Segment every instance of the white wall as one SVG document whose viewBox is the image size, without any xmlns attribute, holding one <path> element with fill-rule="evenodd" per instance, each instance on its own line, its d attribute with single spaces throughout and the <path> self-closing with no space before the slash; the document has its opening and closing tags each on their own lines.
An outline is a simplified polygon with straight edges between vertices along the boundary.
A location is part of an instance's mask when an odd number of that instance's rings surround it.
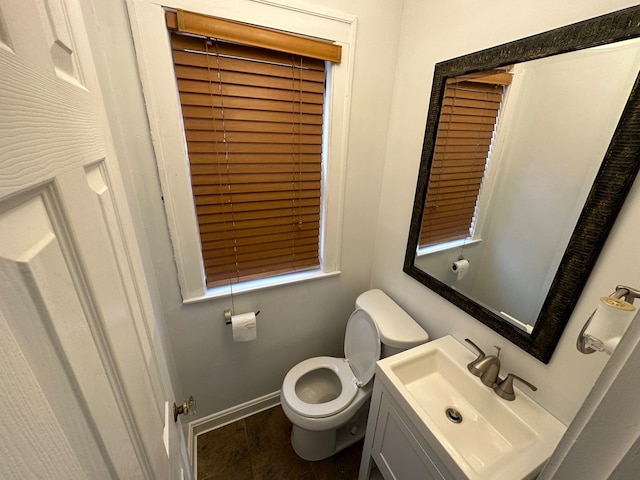
<svg viewBox="0 0 640 480">
<path fill-rule="evenodd" d="M 168 344 L 175 359 L 174 380 L 182 385 L 182 396 L 194 395 L 198 403 L 198 417 L 221 411 L 278 390 L 287 371 L 299 361 L 314 355 L 342 355 L 344 329 L 356 297 L 369 287 L 385 148 L 394 75 L 393 67 L 398 41 L 402 1 L 357 0 L 346 3 L 336 0 L 314 0 L 313 5 L 355 15 L 358 23 L 352 91 L 341 260 L 341 275 L 334 277 L 234 296 L 233 308 L 237 312 L 260 310 L 257 342 L 233 343 L 230 327 L 224 324 L 223 310 L 233 307 L 229 298 L 188 305 L 182 304 L 150 135 L 130 33 L 124 0 L 108 3 L 95 0 L 86 10 L 95 10 L 98 26 L 93 39 L 93 48 L 103 60 L 101 67 L 109 111 L 134 214 L 138 221 L 138 234 L 144 250 L 149 282 L 157 284 L 155 299 L 166 324 Z"/>
<path fill-rule="evenodd" d="M 513 78 L 501 115 L 492 161 L 497 160 L 498 174 L 488 207 L 489 211 L 480 236 L 483 240 L 481 258 L 474 266 L 478 271 L 470 293 L 474 297 L 529 324 L 534 324 L 606 151 L 639 70 L 640 60 L 640 43 L 636 40 L 609 46 L 584 50 L 515 65 Z"/>
<path fill-rule="evenodd" d="M 640 180 L 635 184 L 576 307 L 568 326 L 549 364 L 545 365 L 527 354 L 402 272 L 402 268 L 433 72 L 435 63 L 633 5 L 633 1 L 615 0 L 575 0 L 564 2 L 549 0 L 497 1 L 480 3 L 470 0 L 453 0 L 449 2 L 405 0 L 387 146 L 387 153 L 382 190 L 373 271 L 373 286 L 384 289 L 425 327 L 434 339 L 450 333 L 460 340 L 468 337 L 489 351 L 494 344 L 502 346 L 503 368 L 527 379 L 539 387 L 533 397 L 566 423 L 572 419 L 608 358 L 596 355 L 584 356 L 575 349 L 575 340 L 578 332 L 594 308 L 599 297 L 610 293 L 617 284 L 639 285 L 640 258 L 628 254 L 636 247 L 640 226 L 631 213 L 640 209 Z"/>
</svg>

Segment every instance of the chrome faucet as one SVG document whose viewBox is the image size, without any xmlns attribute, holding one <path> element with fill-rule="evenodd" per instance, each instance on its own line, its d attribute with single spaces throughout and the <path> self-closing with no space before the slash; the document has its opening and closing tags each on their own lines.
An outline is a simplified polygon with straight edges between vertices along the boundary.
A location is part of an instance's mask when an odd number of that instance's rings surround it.
<svg viewBox="0 0 640 480">
<path fill-rule="evenodd" d="M 492 388 L 497 395 L 506 400 L 511 401 L 515 400 L 515 393 L 513 387 L 513 380 L 518 380 L 533 390 L 538 390 L 535 386 L 515 374 L 509 373 L 503 380 L 499 376 L 501 363 L 499 357 L 501 347 L 495 346 L 498 354 L 487 356 L 474 342 L 465 337 L 465 341 L 474 347 L 478 353 L 478 357 L 467 365 L 468 370 L 474 375 L 478 376 L 484 385 Z"/>
<path fill-rule="evenodd" d="M 496 345 L 497 355 L 492 355 L 486 356 L 484 352 L 473 342 L 469 339 L 465 338 L 466 341 L 476 349 L 478 353 L 478 357 L 467 365 L 468 370 L 473 374 L 479 377 L 483 384 L 489 387 L 493 387 L 498 382 L 500 369 L 500 361 L 499 356 L 501 348 Z"/>
<path fill-rule="evenodd" d="M 510 372 L 505 379 L 496 384 L 493 388 L 496 394 L 502 398 L 509 401 L 513 401 L 515 398 L 515 393 L 513 387 L 513 380 L 516 379 L 523 383 L 534 391 L 538 388 L 527 381 L 516 375 Z"/>
</svg>

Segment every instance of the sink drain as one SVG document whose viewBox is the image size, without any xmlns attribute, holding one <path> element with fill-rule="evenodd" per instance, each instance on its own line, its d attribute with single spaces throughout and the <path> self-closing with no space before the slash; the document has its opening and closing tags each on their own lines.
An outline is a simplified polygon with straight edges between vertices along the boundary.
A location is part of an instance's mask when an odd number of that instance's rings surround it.
<svg viewBox="0 0 640 480">
<path fill-rule="evenodd" d="M 447 408 L 445 413 L 446 413 L 447 418 L 452 422 L 457 424 L 462 422 L 463 420 L 462 414 L 456 409 L 454 408 Z"/>
</svg>

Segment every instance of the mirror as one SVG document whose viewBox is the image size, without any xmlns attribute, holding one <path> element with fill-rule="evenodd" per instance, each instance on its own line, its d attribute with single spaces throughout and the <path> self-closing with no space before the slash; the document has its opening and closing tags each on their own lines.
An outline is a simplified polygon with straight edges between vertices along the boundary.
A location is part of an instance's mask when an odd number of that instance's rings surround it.
<svg viewBox="0 0 640 480">
<path fill-rule="evenodd" d="M 640 92 L 637 78 L 640 61 L 640 7 L 634 7 L 436 64 L 406 254 L 404 271 L 544 363 L 548 362 L 640 167 Z M 489 126 L 492 141 L 488 164 L 485 156 L 481 164 L 483 170 L 475 190 L 472 235 L 467 232 L 458 240 L 444 245 L 442 239 L 429 240 L 423 230 L 423 216 L 430 221 L 443 216 L 443 200 L 434 207 L 426 194 L 440 176 L 439 163 L 442 141 L 454 122 L 448 98 L 458 85 L 506 73 L 512 77 L 500 89 L 498 123 Z M 568 107 L 562 110 L 559 104 L 568 102 Z M 453 263 L 462 260 L 455 272 Z M 468 173 L 467 185 L 474 183 Z"/>
</svg>

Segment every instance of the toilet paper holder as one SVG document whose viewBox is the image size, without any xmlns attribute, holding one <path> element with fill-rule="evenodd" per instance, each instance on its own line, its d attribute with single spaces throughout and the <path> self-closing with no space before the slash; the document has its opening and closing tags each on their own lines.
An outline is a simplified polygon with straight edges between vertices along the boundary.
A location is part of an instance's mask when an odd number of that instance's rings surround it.
<svg viewBox="0 0 640 480">
<path fill-rule="evenodd" d="M 226 309 L 224 312 L 225 324 L 227 325 L 231 325 L 232 321 L 231 319 L 233 315 L 233 313 L 232 309 Z M 259 315 L 260 311 L 261 310 L 257 310 L 255 313 L 256 318 Z"/>
<path fill-rule="evenodd" d="M 622 285 L 618 285 L 613 293 L 609 297 L 620 299 L 632 304 L 636 298 L 640 298 L 640 291 L 634 288 Z M 579 333 L 576 344 L 577 350 L 584 354 L 590 354 L 597 351 L 589 346 L 586 341 L 585 332 L 587 329 L 597 310 L 597 308 L 589 317 Z"/>
</svg>

